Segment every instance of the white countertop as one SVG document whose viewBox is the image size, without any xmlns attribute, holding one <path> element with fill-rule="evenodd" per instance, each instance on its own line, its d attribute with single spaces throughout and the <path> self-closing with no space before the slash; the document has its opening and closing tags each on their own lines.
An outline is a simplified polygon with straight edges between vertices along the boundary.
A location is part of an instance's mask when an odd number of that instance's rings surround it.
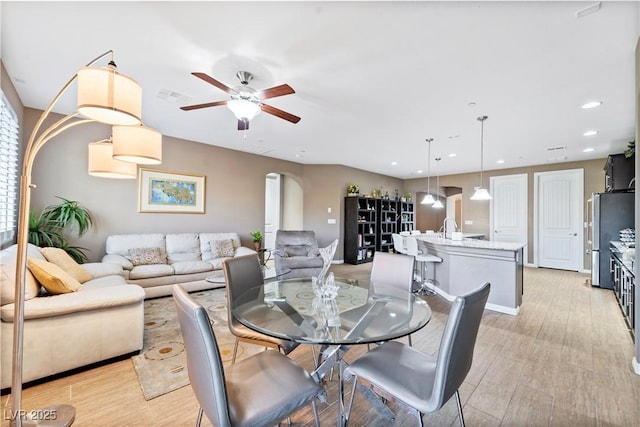
<svg viewBox="0 0 640 427">
<path fill-rule="evenodd" d="M 454 246 L 459 247 L 483 249 L 503 250 L 514 251 L 518 250 L 524 247 L 525 243 L 515 242 L 507 242 L 495 241 L 472 239 L 454 240 L 447 238 L 439 237 L 434 234 L 422 234 L 414 236 L 419 240 L 436 245 Z"/>
</svg>

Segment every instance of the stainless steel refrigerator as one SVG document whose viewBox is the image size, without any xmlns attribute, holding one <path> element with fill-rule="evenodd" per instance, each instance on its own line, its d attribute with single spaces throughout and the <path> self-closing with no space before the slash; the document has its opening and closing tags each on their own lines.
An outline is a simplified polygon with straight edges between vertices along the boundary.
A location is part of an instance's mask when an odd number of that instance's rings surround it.
<svg viewBox="0 0 640 427">
<path fill-rule="evenodd" d="M 619 231 L 628 228 L 634 228 L 634 201 L 635 193 L 630 192 L 618 193 L 611 193 L 594 193 L 587 203 L 587 210 L 589 217 L 587 221 L 588 228 L 587 239 L 591 246 L 592 268 L 592 286 L 596 286 L 609 289 L 613 288 L 610 272 L 610 241 L 620 241 Z"/>
</svg>

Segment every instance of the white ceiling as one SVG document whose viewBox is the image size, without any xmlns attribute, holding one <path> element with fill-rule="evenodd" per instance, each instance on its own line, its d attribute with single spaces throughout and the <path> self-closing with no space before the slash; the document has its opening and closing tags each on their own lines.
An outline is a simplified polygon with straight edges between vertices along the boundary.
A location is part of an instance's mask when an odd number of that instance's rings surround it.
<svg viewBox="0 0 640 427">
<path fill-rule="evenodd" d="M 75 71 L 105 51 L 113 48 L 119 71 L 136 79 L 143 86 L 143 116 L 145 124 L 171 136 L 307 164 L 340 164 L 400 178 L 424 177 L 427 166 L 427 138 L 434 138 L 431 158 L 442 157 L 437 167 L 431 162 L 431 175 L 478 171 L 480 166 L 480 124 L 475 117 L 486 114 L 484 170 L 604 157 L 624 150 L 635 133 L 634 52 L 639 33 L 640 3 L 604 1 L 598 11 L 577 19 L 576 12 L 596 2 L 141 2 L 1 2 L 1 58 L 25 106 L 43 109 Z M 287 82 L 297 93 L 268 100 L 269 104 L 303 118 L 297 125 L 264 113 L 254 119 L 247 134 L 236 129 L 237 121 L 225 106 L 185 112 L 179 106 L 228 99 L 224 92 L 189 74 L 193 71 L 203 72 L 228 85 L 235 87 L 237 70 L 248 70 L 256 76 L 250 85 L 259 90 Z M 67 114 L 75 109 L 75 88 L 62 98 L 54 111 Z M 188 98 L 174 102 L 158 98 L 162 90 Z M 602 107 L 583 111 L 582 103 L 601 99 Z M 594 138 L 581 135 L 591 128 L 600 131 Z M 587 146 L 596 149 L 591 153 L 582 153 Z M 547 151 L 555 146 L 567 149 Z"/>
</svg>

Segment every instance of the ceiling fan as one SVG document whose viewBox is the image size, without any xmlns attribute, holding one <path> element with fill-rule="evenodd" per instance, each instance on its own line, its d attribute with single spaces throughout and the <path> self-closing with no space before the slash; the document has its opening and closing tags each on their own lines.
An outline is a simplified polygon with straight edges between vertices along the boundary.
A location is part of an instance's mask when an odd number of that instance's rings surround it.
<svg viewBox="0 0 640 427">
<path fill-rule="evenodd" d="M 241 85 L 234 87 L 230 87 L 224 84 L 204 73 L 198 72 L 194 72 L 191 74 L 197 77 L 231 95 L 231 99 L 213 102 L 180 107 L 182 110 L 187 111 L 215 106 L 226 105 L 234 114 L 238 120 L 238 130 L 248 130 L 249 126 L 249 121 L 262 111 L 293 123 L 298 123 L 301 118 L 277 108 L 263 103 L 262 100 L 295 93 L 295 91 L 289 85 L 285 84 L 262 90 L 255 90 L 247 84 L 253 79 L 253 75 L 249 72 L 245 71 L 238 71 L 236 75 L 240 81 Z"/>
</svg>

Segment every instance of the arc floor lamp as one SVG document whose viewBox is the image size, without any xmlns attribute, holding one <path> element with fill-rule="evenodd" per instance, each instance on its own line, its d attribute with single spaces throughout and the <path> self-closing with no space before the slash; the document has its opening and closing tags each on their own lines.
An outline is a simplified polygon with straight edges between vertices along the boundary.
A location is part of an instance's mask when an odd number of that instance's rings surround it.
<svg viewBox="0 0 640 427">
<path fill-rule="evenodd" d="M 22 407 L 22 389 L 25 292 L 30 201 L 31 191 L 35 186 L 31 181 L 31 173 L 36 155 L 47 142 L 68 129 L 84 123 L 98 122 L 115 126 L 111 132 L 121 135 L 117 141 L 114 135 L 113 146 L 103 150 L 90 150 L 89 173 L 114 178 L 136 178 L 131 167 L 124 167 L 117 162 L 124 160 L 131 163 L 154 164 L 161 163 L 161 134 L 155 130 L 142 125 L 141 114 L 141 89 L 136 81 L 116 71 L 112 50 L 108 50 L 79 70 L 61 89 L 43 112 L 34 127 L 24 151 L 20 189 L 20 203 L 18 217 L 18 227 L 12 361 L 11 410 L 12 425 L 19 427 L 23 425 L 38 425 L 38 420 L 30 420 Z M 56 103 L 75 81 L 77 81 L 78 111 L 65 116 L 43 130 L 43 125 Z M 75 409 L 69 405 L 55 405 L 56 420 L 47 420 L 47 425 L 70 426 L 75 418 Z M 106 67 L 93 66 L 100 60 L 111 55 L 111 59 Z M 109 160 L 110 149 L 115 150 L 118 143 L 121 156 Z M 109 162 L 92 172 L 92 164 Z M 126 134 L 135 135 L 135 139 L 128 139 Z M 103 154 L 101 159 L 91 157 Z M 40 411 L 28 411 L 35 414 Z"/>
</svg>

